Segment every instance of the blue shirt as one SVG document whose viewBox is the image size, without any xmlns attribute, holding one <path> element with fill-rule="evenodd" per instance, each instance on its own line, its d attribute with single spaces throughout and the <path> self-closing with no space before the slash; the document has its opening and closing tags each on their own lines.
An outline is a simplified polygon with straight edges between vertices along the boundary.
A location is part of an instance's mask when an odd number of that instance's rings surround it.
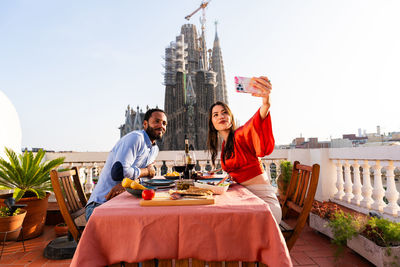
<svg viewBox="0 0 400 267">
<path fill-rule="evenodd" d="M 150 138 L 144 130 L 134 131 L 124 136 L 118 141 L 109 154 L 108 157 L 97 184 L 90 197 L 88 204 L 92 202 L 102 203 L 106 202 L 105 197 L 112 188 L 120 182 L 114 181 L 111 176 L 111 169 L 115 162 L 119 161 L 122 163 L 124 176 L 133 179 L 138 178 L 140 174 L 140 168 L 144 168 L 155 161 L 159 151 L 158 145 L 152 145 Z"/>
</svg>

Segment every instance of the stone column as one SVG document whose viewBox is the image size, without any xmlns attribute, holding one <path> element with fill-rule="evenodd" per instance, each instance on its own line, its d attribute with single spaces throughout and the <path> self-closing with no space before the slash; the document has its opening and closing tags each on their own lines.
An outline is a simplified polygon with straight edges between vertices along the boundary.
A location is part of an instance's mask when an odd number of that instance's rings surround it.
<svg viewBox="0 0 400 267">
<path fill-rule="evenodd" d="M 385 196 L 385 191 L 382 184 L 381 170 L 382 168 L 379 160 L 377 160 L 373 168 L 374 168 L 374 185 L 372 195 L 374 202 L 371 207 L 371 208 L 379 211 L 383 211 L 383 207 L 387 206 L 383 200 L 384 194 Z"/>
<path fill-rule="evenodd" d="M 370 209 L 373 202 L 372 195 L 372 188 L 370 180 L 370 166 L 368 161 L 366 160 L 364 160 L 364 164 L 362 165 L 363 169 L 363 179 L 362 194 L 363 198 L 361 202 L 360 203 L 361 206 L 367 209 Z"/>
<path fill-rule="evenodd" d="M 399 197 L 399 193 L 396 188 L 395 181 L 394 168 L 393 161 L 389 161 L 388 163 L 387 161 L 383 163 L 383 164 L 386 170 L 387 184 L 387 188 L 386 193 L 385 195 L 389 203 L 388 204 L 383 210 L 386 213 L 395 216 L 397 216 L 398 212 L 400 209 L 399 205 L 397 203 Z"/>
<path fill-rule="evenodd" d="M 333 197 L 339 200 L 343 200 L 342 199 L 345 194 L 343 188 L 344 190 L 343 184 L 344 186 L 343 178 L 342 165 L 340 161 L 341 160 L 335 160 L 336 165 L 337 169 L 336 171 L 337 177 L 336 186 L 338 191 L 337 192 Z"/>
<path fill-rule="evenodd" d="M 87 168 L 87 177 L 85 185 L 85 193 L 92 193 L 92 192 L 94 185 L 92 177 L 92 168 L 91 166 Z"/>
<path fill-rule="evenodd" d="M 345 190 L 344 200 L 349 203 L 354 196 L 352 192 L 352 187 L 353 185 L 351 179 L 350 165 L 347 159 L 344 162 L 344 166 L 345 170 L 344 171 L 345 177 L 344 192 Z"/>
<path fill-rule="evenodd" d="M 354 177 L 353 192 L 354 196 L 351 200 L 351 204 L 352 203 L 356 205 L 360 205 L 361 199 L 362 201 L 361 188 L 362 186 L 360 178 L 360 169 L 359 171 L 360 166 L 357 160 L 354 160 L 352 163 L 353 168 L 354 172 Z"/>
</svg>

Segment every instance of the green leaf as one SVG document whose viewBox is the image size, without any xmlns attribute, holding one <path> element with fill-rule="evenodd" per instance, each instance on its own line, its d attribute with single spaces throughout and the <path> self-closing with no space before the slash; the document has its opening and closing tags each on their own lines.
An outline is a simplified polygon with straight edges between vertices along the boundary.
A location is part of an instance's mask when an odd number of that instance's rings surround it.
<svg viewBox="0 0 400 267">
<path fill-rule="evenodd" d="M 39 150 L 36 154 L 31 151 L 26 151 L 18 156 L 13 150 L 6 148 L 5 153 L 7 160 L 0 158 L 0 188 L 14 189 L 14 194 L 19 197 L 22 197 L 24 193 L 29 191 L 34 193 L 39 197 L 43 197 L 46 195 L 46 191 L 52 191 L 52 188 L 49 174 L 51 170 L 56 168 L 63 163 L 65 158 L 57 158 L 50 161 L 44 161 L 45 153 L 43 150 Z"/>
<path fill-rule="evenodd" d="M 21 198 L 22 198 L 25 193 L 25 190 L 22 190 L 18 188 L 15 188 L 14 190 L 13 197 L 17 203 Z"/>
</svg>

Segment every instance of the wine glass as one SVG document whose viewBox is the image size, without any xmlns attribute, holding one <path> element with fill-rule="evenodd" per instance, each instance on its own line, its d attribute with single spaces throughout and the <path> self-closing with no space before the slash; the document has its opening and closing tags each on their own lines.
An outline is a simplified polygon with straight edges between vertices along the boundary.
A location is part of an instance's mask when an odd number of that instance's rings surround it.
<svg viewBox="0 0 400 267">
<path fill-rule="evenodd" d="M 185 170 L 186 169 L 185 154 L 183 153 L 177 153 L 175 158 L 174 165 L 173 167 L 175 171 L 179 173 L 179 180 L 181 180 L 181 175 Z"/>
<path fill-rule="evenodd" d="M 189 151 L 188 156 L 187 154 L 186 165 L 188 170 L 190 171 L 195 167 L 196 163 L 196 159 L 194 151 Z"/>
</svg>

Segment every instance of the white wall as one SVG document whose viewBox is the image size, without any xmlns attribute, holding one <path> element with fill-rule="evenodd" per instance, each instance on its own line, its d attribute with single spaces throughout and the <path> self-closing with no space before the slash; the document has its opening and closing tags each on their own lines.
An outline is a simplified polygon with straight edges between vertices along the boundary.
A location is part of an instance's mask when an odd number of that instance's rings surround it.
<svg viewBox="0 0 400 267">
<path fill-rule="evenodd" d="M 13 149 L 16 153 L 21 153 L 22 132 L 20 122 L 17 111 L 11 102 L 4 93 L 0 90 L 0 157 L 4 158 L 6 157 L 4 151 L 6 147 Z"/>
</svg>

